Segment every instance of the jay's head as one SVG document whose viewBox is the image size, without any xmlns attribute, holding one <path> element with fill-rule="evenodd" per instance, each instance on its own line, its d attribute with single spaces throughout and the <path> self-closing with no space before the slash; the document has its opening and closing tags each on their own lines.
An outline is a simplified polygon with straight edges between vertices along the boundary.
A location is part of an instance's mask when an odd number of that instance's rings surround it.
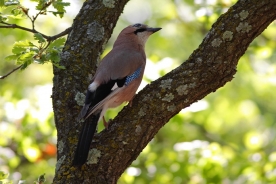
<svg viewBox="0 0 276 184">
<path fill-rule="evenodd" d="M 146 42 L 150 35 L 158 31 L 163 28 L 153 28 L 143 24 L 137 23 L 133 25 L 131 25 L 123 29 L 120 34 L 118 38 L 123 39 L 132 40 L 137 42 L 143 46 L 144 46 Z"/>
</svg>

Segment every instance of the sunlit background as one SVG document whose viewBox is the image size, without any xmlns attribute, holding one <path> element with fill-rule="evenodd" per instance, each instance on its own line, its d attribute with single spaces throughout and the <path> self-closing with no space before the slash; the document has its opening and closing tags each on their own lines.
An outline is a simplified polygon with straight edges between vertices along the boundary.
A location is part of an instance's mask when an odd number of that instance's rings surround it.
<svg viewBox="0 0 276 184">
<path fill-rule="evenodd" d="M 137 183 L 153 184 L 182 183 L 198 184 L 205 183 L 234 183 L 238 184 L 249 183 L 273 183 L 276 179 L 276 126 L 276 89 L 276 25 L 274 21 L 250 46 L 246 53 L 240 60 L 235 77 L 232 81 L 214 93 L 184 109 L 165 126 L 160 131 L 122 176 L 119 181 L 120 184 Z M 54 175 L 56 159 L 56 136 L 51 99 L 52 83 L 52 66 L 48 64 L 41 65 L 33 64 L 23 71 L 17 71 L 5 79 L 0 81 L 0 170 L 9 174 L 9 180 L 17 184 L 19 180 L 26 180 L 26 184 L 35 181 L 39 175 L 46 173 L 46 183 L 51 183 Z M 127 5 L 116 27 L 103 55 L 109 51 L 119 32 L 128 25 L 139 22 L 155 27 L 163 27 L 161 31 L 151 37 L 146 46 L 146 51 L 148 59 L 143 83 L 140 88 L 170 71 L 185 61 L 198 46 L 216 19 L 237 1 L 231 0 L 178 0 L 170 1 L 150 0 L 132 0 Z M 72 22 L 82 5 L 78 0 L 70 0 L 71 4 L 62 20 L 50 14 L 39 17 L 36 24 L 36 29 L 47 35 L 54 35 L 71 26 Z M 6 62 L 4 58 L 11 54 L 12 45 L 16 41 L 32 39 L 33 35 L 24 31 L 13 29 L 0 29 L 0 75 L 4 75 L 16 67 L 14 62 Z M 10 21 L 30 28 L 30 22 L 26 19 Z M 31 13 L 35 14 L 34 5 L 29 1 L 25 0 L 21 3 L 30 9 Z M 113 118 L 118 112 L 113 110 L 108 112 L 108 117 Z M 100 129 L 104 128 L 101 123 Z"/>
</svg>

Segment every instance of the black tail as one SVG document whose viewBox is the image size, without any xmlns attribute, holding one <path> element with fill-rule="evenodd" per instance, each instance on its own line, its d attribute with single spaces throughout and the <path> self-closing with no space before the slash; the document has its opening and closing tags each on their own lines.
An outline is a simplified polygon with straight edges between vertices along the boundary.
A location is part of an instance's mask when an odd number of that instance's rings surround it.
<svg viewBox="0 0 276 184">
<path fill-rule="evenodd" d="M 77 148 L 75 152 L 74 160 L 73 161 L 73 165 L 77 166 L 78 165 L 82 165 L 86 162 L 88 155 L 92 139 L 96 130 L 98 120 L 100 116 L 100 113 L 99 113 L 95 115 L 93 114 L 88 118 L 87 118 L 83 124 L 83 126 L 80 134 L 79 137 Z"/>
</svg>

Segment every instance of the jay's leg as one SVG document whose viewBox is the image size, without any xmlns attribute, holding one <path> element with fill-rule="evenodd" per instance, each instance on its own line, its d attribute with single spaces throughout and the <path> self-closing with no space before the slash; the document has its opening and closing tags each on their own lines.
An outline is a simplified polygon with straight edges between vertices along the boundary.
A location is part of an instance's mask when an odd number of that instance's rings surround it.
<svg viewBox="0 0 276 184">
<path fill-rule="evenodd" d="M 129 102 L 130 107 L 132 107 L 132 101 L 136 95 L 136 93 Z"/>
<path fill-rule="evenodd" d="M 106 129 L 108 129 L 109 122 L 106 122 L 104 115 L 103 118 L 103 123 Z"/>
</svg>

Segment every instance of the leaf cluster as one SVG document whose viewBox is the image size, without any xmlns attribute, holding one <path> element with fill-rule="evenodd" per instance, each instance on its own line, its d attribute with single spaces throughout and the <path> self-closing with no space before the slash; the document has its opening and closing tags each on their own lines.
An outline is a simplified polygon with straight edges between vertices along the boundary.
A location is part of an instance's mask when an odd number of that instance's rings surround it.
<svg viewBox="0 0 276 184">
<path fill-rule="evenodd" d="M 6 57 L 6 60 L 11 61 L 15 60 L 17 65 L 22 65 L 21 69 L 25 69 L 29 64 L 36 63 L 43 64 L 47 62 L 51 62 L 52 63 L 57 67 L 64 69 L 64 67 L 59 65 L 60 58 L 59 55 L 62 50 L 65 40 L 65 38 L 60 38 L 52 42 L 51 43 L 46 41 L 40 33 L 35 33 L 34 35 L 34 39 L 38 41 L 38 45 L 34 44 L 33 42 L 27 41 L 20 41 L 16 42 L 13 46 L 12 52 L 13 54 Z"/>
<path fill-rule="evenodd" d="M 46 15 L 48 12 L 51 13 L 56 16 L 58 15 L 61 19 L 63 17 L 66 12 L 65 8 L 66 6 L 70 6 L 70 3 L 68 2 L 63 2 L 63 0 L 30 0 L 37 3 L 36 8 L 37 11 L 38 9 L 38 12 L 33 18 L 37 17 L 39 15 Z M 4 8 L 2 7 L 17 6 L 12 10 L 11 14 L 13 15 L 17 14 L 24 14 L 28 16 L 28 10 L 30 10 L 22 5 L 21 4 L 19 0 L 0 0 L 0 7 Z M 48 10 L 49 8 L 50 7 L 54 8 L 55 11 Z"/>
<path fill-rule="evenodd" d="M 28 40 L 15 42 L 12 51 L 13 54 L 6 57 L 6 61 L 10 61 L 14 60 L 17 64 L 21 66 L 21 69 L 24 69 L 32 63 L 36 63 L 43 64 L 47 62 L 51 62 L 55 66 L 59 68 L 64 69 L 64 67 L 59 65 L 60 56 L 59 55 L 62 50 L 65 40 L 65 38 L 60 38 L 68 33 L 68 29 L 65 34 L 59 34 L 55 36 L 48 36 L 43 34 L 39 32 L 35 29 L 35 22 L 39 15 L 45 15 L 49 12 L 56 16 L 62 18 L 65 12 L 66 12 L 65 7 L 71 4 L 68 2 L 64 2 L 61 0 L 31 0 L 37 3 L 36 7 L 35 7 L 38 12 L 33 16 L 30 16 L 29 12 L 29 8 L 24 7 L 18 0 L 1 0 L 0 5 L 1 9 L 6 10 L 7 13 L 0 12 L 0 28 L 16 28 L 27 31 L 33 33 L 34 42 Z M 32 28 L 23 27 L 15 24 L 8 23 L 15 19 L 22 19 L 27 18 L 32 22 Z M 52 7 L 55 11 L 50 11 L 48 7 Z"/>
</svg>

